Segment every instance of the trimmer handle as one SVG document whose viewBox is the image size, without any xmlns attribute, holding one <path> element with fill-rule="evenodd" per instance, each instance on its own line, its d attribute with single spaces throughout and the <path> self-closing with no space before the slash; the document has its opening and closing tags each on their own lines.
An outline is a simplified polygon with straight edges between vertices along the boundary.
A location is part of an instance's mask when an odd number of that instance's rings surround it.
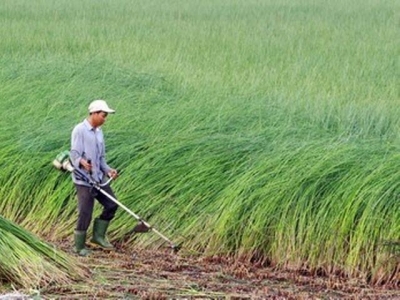
<svg viewBox="0 0 400 300">
<path fill-rule="evenodd" d="M 88 164 L 92 165 L 91 164 L 91 159 L 89 159 L 87 160 Z M 92 171 L 90 168 L 89 173 L 91 175 L 92 175 Z"/>
</svg>

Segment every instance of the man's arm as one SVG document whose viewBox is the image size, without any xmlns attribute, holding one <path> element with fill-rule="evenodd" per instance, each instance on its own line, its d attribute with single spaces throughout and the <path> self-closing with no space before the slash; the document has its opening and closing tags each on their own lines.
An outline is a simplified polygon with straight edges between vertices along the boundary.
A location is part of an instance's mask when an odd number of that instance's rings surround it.
<svg viewBox="0 0 400 300">
<path fill-rule="evenodd" d="M 73 130 L 71 136 L 71 146 L 70 155 L 71 163 L 75 169 L 80 167 L 80 160 L 82 159 L 82 155 L 84 151 L 84 147 L 82 134 L 77 125 Z"/>
</svg>

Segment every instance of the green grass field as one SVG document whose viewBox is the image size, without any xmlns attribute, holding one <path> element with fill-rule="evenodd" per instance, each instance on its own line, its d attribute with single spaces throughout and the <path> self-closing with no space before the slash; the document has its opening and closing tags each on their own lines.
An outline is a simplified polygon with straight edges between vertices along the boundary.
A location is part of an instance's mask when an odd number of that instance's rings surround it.
<svg viewBox="0 0 400 300">
<path fill-rule="evenodd" d="M 392 0 L 340 1 L 307 0 L 131 1 L 126 0 L 104 1 L 87 0 L 53 1 L 4 0 L 0 5 L 0 102 L 2 106 L 0 122 L 0 214 L 46 241 L 54 242 L 71 236 L 74 229 L 76 209 L 72 183 L 68 175 L 58 173 L 50 164 L 59 151 L 69 148 L 70 133 L 74 125 L 85 118 L 89 101 L 103 98 L 118 112 L 107 120 L 105 131 L 109 164 L 121 170 L 121 177 L 112 185 L 121 201 L 169 236 L 185 242 L 185 247 L 191 251 L 261 259 L 283 267 L 290 266 L 360 277 L 372 282 L 399 282 L 400 200 L 400 164 L 399 33 L 398 20 L 400 4 Z M 111 227 L 111 237 L 118 239 L 131 229 L 136 222 L 121 209 Z M 133 246 L 158 247 L 161 241 L 153 234 L 134 241 Z"/>
</svg>

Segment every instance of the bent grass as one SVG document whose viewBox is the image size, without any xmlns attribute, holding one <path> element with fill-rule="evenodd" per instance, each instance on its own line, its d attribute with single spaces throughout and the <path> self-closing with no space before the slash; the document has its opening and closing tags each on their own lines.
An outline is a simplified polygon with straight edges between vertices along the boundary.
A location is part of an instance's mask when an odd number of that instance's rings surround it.
<svg viewBox="0 0 400 300">
<path fill-rule="evenodd" d="M 105 126 L 108 162 L 121 170 L 121 177 L 112 185 L 121 201 L 169 236 L 185 241 L 185 248 L 207 254 L 224 253 L 248 258 L 261 257 L 278 266 L 290 266 L 360 277 L 371 282 L 398 282 L 398 258 L 384 243 L 399 240 L 399 128 L 398 84 L 396 67 L 397 37 L 393 3 L 376 1 L 334 2 L 300 0 L 288 3 L 279 1 L 237 1 L 229 3 L 211 1 L 139 2 L 135 5 L 126 0 L 106 3 L 91 0 L 57 3 L 20 1 L 4 1 L 4 18 L 0 19 L 1 57 L 0 87 L 2 105 L 14 110 L 2 110 L 0 120 L 1 214 L 48 241 L 55 241 L 72 236 L 76 211 L 75 195 L 69 177 L 52 169 L 51 162 L 59 151 L 69 148 L 70 133 L 74 125 L 85 117 L 87 104 L 95 98 L 105 98 L 118 114 L 109 117 Z M 132 218 L 120 210 L 110 229 L 112 239 L 119 240 L 135 225 Z M 136 246 L 156 247 L 162 244 L 154 234 L 131 239 Z M 23 246 L 9 234 L 3 236 L 3 247 Z"/>
</svg>

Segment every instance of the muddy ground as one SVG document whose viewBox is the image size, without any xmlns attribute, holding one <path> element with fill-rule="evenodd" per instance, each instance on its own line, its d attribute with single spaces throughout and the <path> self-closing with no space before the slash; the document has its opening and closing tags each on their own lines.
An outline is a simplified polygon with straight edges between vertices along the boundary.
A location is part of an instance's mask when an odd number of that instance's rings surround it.
<svg viewBox="0 0 400 300">
<path fill-rule="evenodd" d="M 276 270 L 270 266 L 263 266 L 257 263 L 239 262 L 223 257 L 204 257 L 191 255 L 183 249 L 175 255 L 170 249 L 163 249 L 155 251 L 132 249 L 118 245 L 115 252 L 109 252 L 94 249 L 92 255 L 87 258 L 78 258 L 91 269 L 91 275 L 84 281 L 68 286 L 50 286 L 41 290 L 41 299 L 228 299 L 232 300 L 247 299 L 400 299 L 400 292 L 399 287 L 373 287 L 356 280 L 347 280 L 337 277 L 312 276 L 306 272 L 301 272 Z M 68 242 L 60 246 L 63 250 L 72 253 Z"/>
</svg>

